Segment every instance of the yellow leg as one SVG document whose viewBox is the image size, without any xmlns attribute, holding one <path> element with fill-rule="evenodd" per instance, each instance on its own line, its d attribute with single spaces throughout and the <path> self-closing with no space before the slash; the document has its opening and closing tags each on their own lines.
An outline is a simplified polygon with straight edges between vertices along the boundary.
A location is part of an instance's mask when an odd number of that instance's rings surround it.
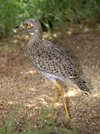
<svg viewBox="0 0 100 134">
<path fill-rule="evenodd" d="M 55 86 L 55 95 L 53 101 L 52 109 L 51 116 L 53 119 L 53 112 L 56 99 L 58 88 L 57 90 L 57 86 Z"/>
<path fill-rule="evenodd" d="M 68 120 L 70 119 L 68 111 L 66 105 L 64 96 L 62 87 L 60 85 L 56 80 L 54 83 L 53 81 L 54 85 L 58 86 L 57 87 L 60 91 L 62 96 L 65 109 L 66 113 L 66 116 Z"/>
</svg>

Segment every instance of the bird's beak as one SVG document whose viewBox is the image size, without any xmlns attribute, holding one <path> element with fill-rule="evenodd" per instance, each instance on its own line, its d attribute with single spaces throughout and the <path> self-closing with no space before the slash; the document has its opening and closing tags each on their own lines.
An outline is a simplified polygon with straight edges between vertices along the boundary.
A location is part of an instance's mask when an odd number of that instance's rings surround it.
<svg viewBox="0 0 100 134">
<path fill-rule="evenodd" d="M 18 29 L 16 28 L 22 29 L 25 27 L 23 25 L 19 25 L 17 26 L 12 27 L 16 29 Z"/>
</svg>

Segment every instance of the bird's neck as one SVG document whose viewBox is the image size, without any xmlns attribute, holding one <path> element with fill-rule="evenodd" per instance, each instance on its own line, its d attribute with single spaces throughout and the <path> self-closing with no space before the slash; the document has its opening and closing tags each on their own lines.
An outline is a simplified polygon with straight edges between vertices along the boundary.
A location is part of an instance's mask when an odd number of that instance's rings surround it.
<svg viewBox="0 0 100 134">
<path fill-rule="evenodd" d="M 40 39 L 41 38 L 36 38 L 32 36 L 31 37 L 28 43 L 28 53 L 30 60 L 31 58 L 31 57 L 35 52 L 35 51 L 39 46 L 40 45 L 42 44 L 42 38 Z"/>
<path fill-rule="evenodd" d="M 35 47 L 39 45 L 40 43 L 41 45 L 42 39 L 42 35 L 37 34 L 37 36 L 35 33 L 33 36 L 32 34 L 28 43 L 28 48 L 33 47 Z"/>
<path fill-rule="evenodd" d="M 30 33 L 31 37 L 30 36 L 30 40 L 34 41 L 37 40 L 42 40 L 42 34 L 40 33 Z"/>
</svg>

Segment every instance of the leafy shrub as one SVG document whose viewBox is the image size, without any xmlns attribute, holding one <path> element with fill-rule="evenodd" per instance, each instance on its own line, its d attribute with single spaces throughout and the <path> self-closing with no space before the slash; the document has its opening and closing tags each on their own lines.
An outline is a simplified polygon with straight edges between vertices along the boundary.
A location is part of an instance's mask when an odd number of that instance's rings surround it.
<svg viewBox="0 0 100 134">
<path fill-rule="evenodd" d="M 73 23 L 77 23 L 82 22 L 80 20 L 92 18 L 94 22 L 94 20 L 99 20 L 100 16 L 100 0 L 60 0 L 9 0 L 3 1 L 5 0 L 0 0 L 0 37 L 7 37 L 11 34 L 13 26 L 22 22 L 26 19 L 30 18 L 34 18 L 39 19 L 42 25 L 47 29 L 48 29 L 56 24 L 60 24 L 62 27 L 62 24 L 65 24 L 69 22 Z"/>
</svg>

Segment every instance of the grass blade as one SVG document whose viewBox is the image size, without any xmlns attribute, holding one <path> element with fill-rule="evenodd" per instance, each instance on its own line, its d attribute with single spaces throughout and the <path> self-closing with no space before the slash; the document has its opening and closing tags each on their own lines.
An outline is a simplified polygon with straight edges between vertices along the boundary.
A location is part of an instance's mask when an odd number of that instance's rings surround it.
<svg viewBox="0 0 100 134">
<path fill-rule="evenodd" d="M 10 119 L 10 121 L 9 121 L 6 134 L 10 134 L 11 128 L 13 124 L 15 115 L 17 110 L 20 108 L 18 107 L 17 107 L 14 112 Z"/>
<path fill-rule="evenodd" d="M 49 107 L 47 107 L 44 111 L 42 117 L 40 127 L 40 131 L 41 131 L 44 123 L 45 117 L 47 113 Z"/>
<path fill-rule="evenodd" d="M 3 131 L 0 126 L 0 134 L 3 134 Z"/>
<path fill-rule="evenodd" d="M 68 129 L 60 128 L 56 128 L 57 130 L 65 132 L 72 133 L 73 134 L 73 131 L 72 131 Z"/>
<path fill-rule="evenodd" d="M 73 129 L 74 134 L 77 134 L 76 129 L 71 119 L 70 121 L 71 125 Z"/>
</svg>

